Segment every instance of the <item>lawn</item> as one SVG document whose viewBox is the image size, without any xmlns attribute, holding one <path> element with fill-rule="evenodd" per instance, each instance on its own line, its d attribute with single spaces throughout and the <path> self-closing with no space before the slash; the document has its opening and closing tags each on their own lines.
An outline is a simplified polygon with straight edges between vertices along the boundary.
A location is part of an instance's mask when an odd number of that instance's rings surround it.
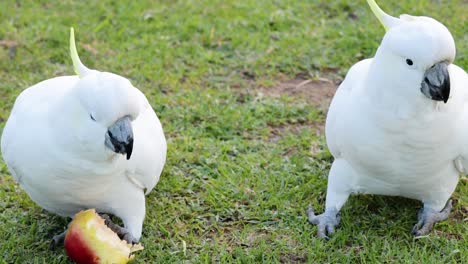
<svg viewBox="0 0 468 264">
<path fill-rule="evenodd" d="M 127 1 L 27 1 L 2 0 L 0 4 L 0 117 L 2 129 L 18 94 L 28 86 L 51 77 L 74 74 L 68 52 L 69 27 L 74 26 L 80 55 L 83 62 L 92 68 L 118 73 L 131 79 L 133 84 L 144 92 L 161 120 L 168 140 L 168 160 L 159 184 L 147 198 L 147 211 L 142 240 L 145 250 L 137 253 L 136 263 L 209 263 L 214 262 L 263 263 L 366 263 L 371 262 L 468 263 L 468 181 L 462 178 L 454 195 L 454 208 L 449 219 L 437 225 L 429 236 L 414 240 L 410 232 L 421 206 L 420 202 L 402 198 L 363 195 L 351 197 L 342 210 L 342 223 L 329 242 L 316 238 L 316 227 L 308 224 L 305 211 L 310 203 L 321 213 L 324 207 L 328 170 L 333 159 L 326 147 L 323 126 L 330 97 L 350 66 L 361 59 L 373 56 L 385 31 L 368 8 L 365 0 L 293 1 L 244 0 L 240 1 Z M 62 231 L 69 220 L 49 214 L 33 203 L 15 182 L 2 161 L 0 180 L 0 263 L 68 263 L 64 250 L 49 251 L 51 236 Z M 404 13 L 434 17 L 446 25 L 453 34 L 458 50 L 456 64 L 468 70 L 467 2 L 463 0 L 379 1 L 384 10 L 393 15 Z"/>
</svg>

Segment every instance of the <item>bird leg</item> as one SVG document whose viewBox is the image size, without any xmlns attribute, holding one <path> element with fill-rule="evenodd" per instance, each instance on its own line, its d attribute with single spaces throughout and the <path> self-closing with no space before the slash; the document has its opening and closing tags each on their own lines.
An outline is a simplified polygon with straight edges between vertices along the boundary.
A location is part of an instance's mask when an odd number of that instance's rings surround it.
<svg viewBox="0 0 468 264">
<path fill-rule="evenodd" d="M 309 206 L 307 211 L 309 224 L 318 225 L 318 237 L 328 239 L 328 235 L 334 234 L 335 227 L 339 224 L 341 219 L 340 214 L 335 208 L 330 209 L 326 209 L 324 213 L 319 215 L 315 215 L 313 208 Z"/>
<path fill-rule="evenodd" d="M 108 227 L 120 237 L 118 238 L 120 238 L 126 241 L 130 244 L 135 244 L 138 242 L 133 236 L 127 229 L 116 224 L 112 222 L 111 218 L 106 214 L 100 214 L 100 215 L 105 221 L 106 226 Z"/>
<path fill-rule="evenodd" d="M 55 250 L 58 246 L 63 245 L 68 229 L 57 235 L 54 235 L 51 241 L 50 242 L 50 246 L 49 246 L 51 250 Z"/>
<path fill-rule="evenodd" d="M 424 207 L 421 209 L 418 215 L 418 222 L 414 226 L 411 233 L 415 236 L 420 236 L 425 235 L 431 231 L 435 223 L 442 221 L 448 218 L 452 207 L 452 200 L 448 200 L 444 208 L 440 212 L 430 208 Z"/>
</svg>

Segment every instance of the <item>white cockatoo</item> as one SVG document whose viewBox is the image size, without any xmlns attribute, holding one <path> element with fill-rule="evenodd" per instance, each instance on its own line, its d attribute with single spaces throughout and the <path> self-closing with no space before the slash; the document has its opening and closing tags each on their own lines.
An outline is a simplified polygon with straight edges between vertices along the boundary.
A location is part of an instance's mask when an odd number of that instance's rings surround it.
<svg viewBox="0 0 468 264">
<path fill-rule="evenodd" d="M 122 219 L 124 225 L 119 235 L 129 242 L 136 242 L 140 239 L 145 215 L 145 195 L 151 191 L 158 181 L 165 163 L 166 153 L 166 140 L 159 120 L 145 96 L 125 78 L 112 73 L 88 69 L 81 63 L 76 50 L 74 35 L 72 27 L 70 39 L 70 50 L 76 76 L 62 76 L 43 81 L 24 90 L 16 100 L 10 116 L 5 126 L 1 140 L 1 150 L 5 161 L 13 177 L 28 194 L 32 200 L 45 209 L 58 215 L 72 217 L 81 210 L 94 208 L 99 212 L 112 214 Z M 64 233 L 53 238 L 59 242 L 64 237 Z"/>
<path fill-rule="evenodd" d="M 326 122 L 326 134 L 327 144 L 335 159 L 329 172 L 325 212 L 316 216 L 311 206 L 308 211 L 309 222 L 318 226 L 318 237 L 325 237 L 333 233 L 340 220 L 339 212 L 351 193 L 360 193 L 399 196 L 420 200 L 424 205 L 419 214 L 417 223 L 413 229 L 413 234 L 417 236 L 427 234 L 436 222 L 446 219 L 450 212 L 452 204 L 450 198 L 456 187 L 459 180 L 459 172 L 464 173 L 468 167 L 468 76 L 464 70 L 453 64 L 455 57 L 455 45 L 452 35 L 446 27 L 432 18 L 403 15 L 397 18 L 388 15 L 381 10 L 373 0 L 367 0 L 373 12 L 384 26 L 386 33 L 374 57 L 359 62 L 352 66 L 336 93 L 330 106 Z"/>
</svg>

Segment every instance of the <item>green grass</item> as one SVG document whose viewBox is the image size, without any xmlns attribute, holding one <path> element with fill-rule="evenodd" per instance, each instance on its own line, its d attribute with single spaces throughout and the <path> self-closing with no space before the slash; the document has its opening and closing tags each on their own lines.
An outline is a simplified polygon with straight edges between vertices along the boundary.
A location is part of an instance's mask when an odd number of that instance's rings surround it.
<svg viewBox="0 0 468 264">
<path fill-rule="evenodd" d="M 74 25 L 80 56 L 92 68 L 115 72 L 127 77 L 146 94 L 162 122 L 168 141 L 168 160 L 159 184 L 147 198 L 147 213 L 142 240 L 145 250 L 138 253 L 135 263 L 228 262 L 244 263 L 307 262 L 317 263 L 394 262 L 436 263 L 467 262 L 468 233 L 467 226 L 467 180 L 462 180 L 453 196 L 456 202 L 450 219 L 437 225 L 429 237 L 416 240 L 409 234 L 421 204 L 408 199 L 377 196 L 353 196 L 342 209 L 342 223 L 330 242 L 316 238 L 316 228 L 307 223 L 305 209 L 311 203 L 321 212 L 324 205 L 327 175 L 332 159 L 326 148 L 324 135 L 315 133 L 316 124 L 323 122 L 325 114 L 304 98 L 288 96 L 270 97 L 259 93 L 297 75 L 336 79 L 343 78 L 348 68 L 360 59 L 373 56 L 384 32 L 364 1 L 268 1 L 264 0 L 222 1 L 133 1 L 125 4 L 121 1 L 19 1 L 5 0 L 0 3 L 0 40 L 16 41 L 16 50 L 0 45 L 0 116 L 3 127 L 16 97 L 23 89 L 39 81 L 59 75 L 73 74 L 68 52 L 68 29 Z M 0 263 L 68 263 L 63 249 L 51 253 L 48 248 L 49 239 L 64 228 L 68 220 L 50 214 L 35 205 L 13 180 L 2 162 L 0 182 Z M 458 51 L 456 64 L 468 69 L 467 3 L 462 0 L 391 1 L 380 1 L 383 9 L 394 15 L 403 13 L 432 16 L 447 25 L 455 39 Z"/>
</svg>

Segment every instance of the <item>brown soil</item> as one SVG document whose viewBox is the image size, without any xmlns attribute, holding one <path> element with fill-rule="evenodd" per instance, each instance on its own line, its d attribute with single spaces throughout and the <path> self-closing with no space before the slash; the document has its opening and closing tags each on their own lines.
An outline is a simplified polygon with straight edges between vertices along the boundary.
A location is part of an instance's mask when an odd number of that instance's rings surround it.
<svg viewBox="0 0 468 264">
<path fill-rule="evenodd" d="M 313 80 L 297 77 L 296 79 L 281 81 L 276 86 L 260 88 L 260 91 L 267 96 L 278 97 L 286 95 L 299 100 L 303 100 L 317 107 L 325 113 L 338 86 L 337 82 L 324 78 Z"/>
</svg>

